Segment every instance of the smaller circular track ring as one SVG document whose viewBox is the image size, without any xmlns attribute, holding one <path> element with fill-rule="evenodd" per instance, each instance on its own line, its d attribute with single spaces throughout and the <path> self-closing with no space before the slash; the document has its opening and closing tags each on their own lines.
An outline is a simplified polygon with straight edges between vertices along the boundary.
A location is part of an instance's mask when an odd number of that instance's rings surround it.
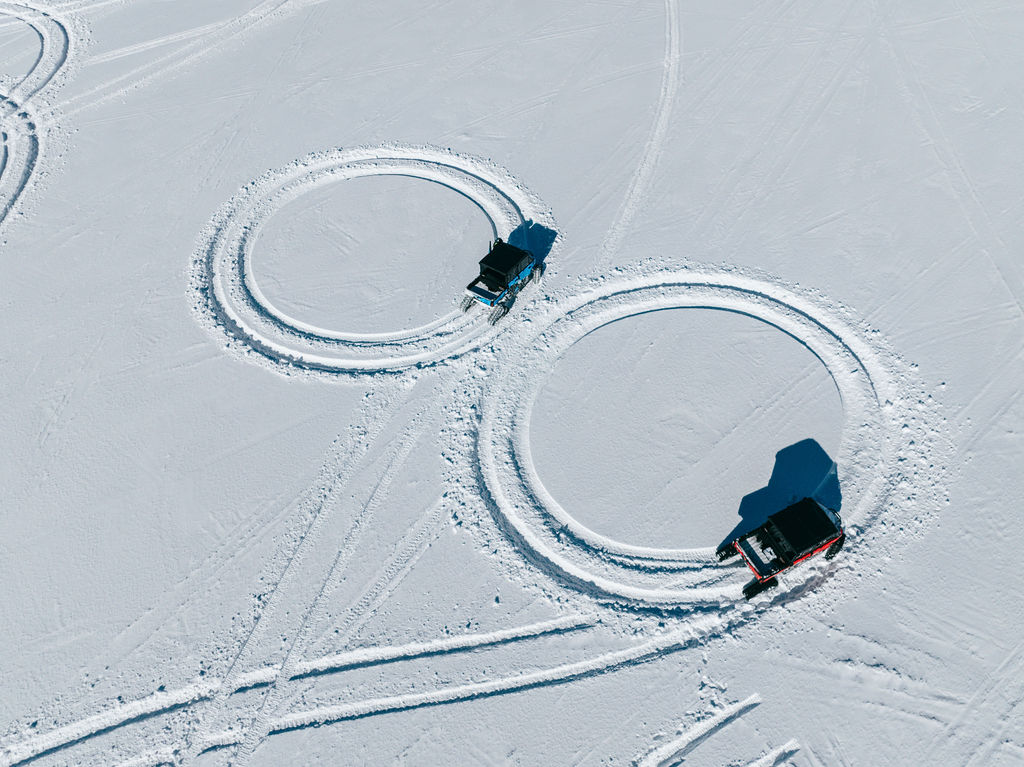
<svg viewBox="0 0 1024 767">
<path fill-rule="evenodd" d="M 365 176 L 396 175 L 426 180 L 450 188 L 472 201 L 487 218 L 494 236 L 505 238 L 519 226 L 533 222 L 554 228 L 550 211 L 505 170 L 483 159 L 429 146 L 388 144 L 379 146 L 319 152 L 267 174 L 246 186 L 222 207 L 204 231 L 193 260 L 193 286 L 196 307 L 203 324 L 225 334 L 234 342 L 277 365 L 330 375 L 345 375 L 399 371 L 407 368 L 428 366 L 460 355 L 480 345 L 497 332 L 477 313 L 466 314 L 455 310 L 423 326 L 390 333 L 354 333 L 318 327 L 289 316 L 273 305 L 253 277 L 252 252 L 262 226 L 285 204 L 321 185 Z"/>
</svg>

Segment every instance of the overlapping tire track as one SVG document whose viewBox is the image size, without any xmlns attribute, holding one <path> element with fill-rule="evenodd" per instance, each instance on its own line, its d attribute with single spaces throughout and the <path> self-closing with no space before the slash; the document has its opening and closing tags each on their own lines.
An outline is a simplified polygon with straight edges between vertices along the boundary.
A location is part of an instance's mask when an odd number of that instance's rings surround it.
<svg viewBox="0 0 1024 767">
<path fill-rule="evenodd" d="M 662 71 L 662 78 L 653 126 L 619 211 L 601 245 L 601 255 L 596 264 L 599 269 L 605 267 L 617 254 L 630 225 L 637 215 L 648 192 L 657 162 L 667 135 L 673 107 L 679 84 L 679 65 L 681 57 L 682 37 L 679 20 L 678 0 L 665 0 L 665 48 Z"/>
<path fill-rule="evenodd" d="M 0 226 L 7 220 L 32 179 L 40 154 L 40 134 L 37 120 L 32 115 L 29 104 L 54 82 L 67 63 L 71 45 L 66 25 L 49 12 L 29 4 L 0 2 L 0 14 L 17 19 L 31 28 L 39 39 L 40 51 L 26 75 L 6 94 L 0 94 L 0 140 L 2 144 L 2 159 L 0 163 Z"/>
<path fill-rule="evenodd" d="M 388 333 L 364 334 L 316 327 L 278 311 L 260 289 L 252 273 L 251 255 L 262 224 L 288 201 L 321 185 L 358 177 L 381 175 L 402 175 L 445 185 L 474 202 L 488 219 L 495 236 L 506 238 L 518 227 L 532 221 L 554 228 L 551 212 L 510 174 L 487 160 L 428 146 L 388 144 L 315 153 L 250 183 L 219 211 L 203 234 L 193 260 L 193 293 L 200 322 L 246 351 L 254 351 L 274 366 L 334 376 L 396 371 L 431 365 L 465 354 L 499 332 L 485 323 L 480 313 L 464 314 L 455 309 L 425 326 Z"/>
<path fill-rule="evenodd" d="M 230 18 L 214 26 L 210 32 L 176 50 L 70 98 L 57 107 L 63 115 L 70 116 L 83 110 L 92 108 L 151 83 L 154 79 L 193 63 L 205 56 L 221 50 L 224 45 L 268 20 L 274 18 L 289 8 L 301 7 L 304 3 L 293 0 L 264 0 L 240 16 Z M 77 10 L 89 9 L 89 5 Z"/>
<path fill-rule="evenodd" d="M 228 695 L 268 684 L 281 672 L 281 666 L 268 666 L 242 674 L 231 680 L 211 679 L 111 707 L 107 710 L 0 750 L 0 766 L 15 767 L 56 752 L 89 738 L 145 718 L 166 714 L 181 707 L 209 701 L 220 692 Z M 405 645 L 363 648 L 303 661 L 295 665 L 288 679 L 298 679 L 341 672 L 354 668 L 396 663 L 426 657 L 464 652 L 539 638 L 553 634 L 586 630 L 594 625 L 598 617 L 589 615 L 571 615 L 563 617 L 491 632 L 448 637 L 439 640 Z M 236 744 L 226 742 L 223 734 L 203 735 L 198 752 Z M 178 760 L 172 748 L 168 753 L 160 752 L 152 756 L 150 763 L 156 763 L 161 759 Z"/>
</svg>

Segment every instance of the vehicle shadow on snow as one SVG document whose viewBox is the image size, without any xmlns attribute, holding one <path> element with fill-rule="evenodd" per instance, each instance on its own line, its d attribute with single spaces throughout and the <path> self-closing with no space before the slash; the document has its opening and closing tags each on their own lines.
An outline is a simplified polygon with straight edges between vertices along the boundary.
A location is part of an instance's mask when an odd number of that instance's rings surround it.
<svg viewBox="0 0 1024 767">
<path fill-rule="evenodd" d="M 767 486 L 745 496 L 741 501 L 738 512 L 742 521 L 725 537 L 720 545 L 727 543 L 762 525 L 769 516 L 806 497 L 813 498 L 826 507 L 839 512 L 842 498 L 838 480 L 836 464 L 816 440 L 808 438 L 784 448 L 776 453 L 775 464 Z"/>
<path fill-rule="evenodd" d="M 507 242 L 511 245 L 531 252 L 540 264 L 543 265 L 557 237 L 557 232 L 531 220 L 526 220 L 510 233 Z"/>
</svg>

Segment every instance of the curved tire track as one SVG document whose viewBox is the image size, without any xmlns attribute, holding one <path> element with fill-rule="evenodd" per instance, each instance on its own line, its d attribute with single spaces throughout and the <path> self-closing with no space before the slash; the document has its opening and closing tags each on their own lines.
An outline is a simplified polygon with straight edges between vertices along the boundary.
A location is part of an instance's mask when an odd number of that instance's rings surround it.
<svg viewBox="0 0 1024 767">
<path fill-rule="evenodd" d="M 272 364 L 320 374 L 337 375 L 398 371 L 406 368 L 428 366 L 463 354 L 498 334 L 479 313 L 465 314 L 455 310 L 427 325 L 391 333 L 361 334 L 319 328 L 286 315 L 269 302 L 252 275 L 251 254 L 262 224 L 288 201 L 318 186 L 351 178 L 376 175 L 404 175 L 442 184 L 471 199 L 488 218 L 496 237 L 506 237 L 520 225 L 532 220 L 553 227 L 552 216 L 542 203 L 504 170 L 485 160 L 433 147 L 391 144 L 316 153 L 270 173 L 248 185 L 219 211 L 204 232 L 193 259 L 193 293 L 200 322 L 248 351 L 255 351 Z"/>
<path fill-rule="evenodd" d="M 0 95 L 0 116 L 2 151 L 0 162 L 0 226 L 7 219 L 26 190 L 35 170 L 40 153 L 40 139 L 36 121 L 30 114 L 28 104 L 54 81 L 65 67 L 70 54 L 70 39 L 65 24 L 48 12 L 28 4 L 0 2 L 0 14 L 14 18 L 24 23 L 34 31 L 40 42 L 40 52 L 27 74 L 6 94 Z"/>
</svg>

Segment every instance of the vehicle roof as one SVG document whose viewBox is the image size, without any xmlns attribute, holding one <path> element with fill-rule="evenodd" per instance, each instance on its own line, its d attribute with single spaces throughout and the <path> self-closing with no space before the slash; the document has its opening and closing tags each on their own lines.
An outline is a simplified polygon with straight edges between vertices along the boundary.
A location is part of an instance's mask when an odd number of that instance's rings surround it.
<svg viewBox="0 0 1024 767">
<path fill-rule="evenodd" d="M 491 250 L 479 263 L 482 272 L 489 270 L 500 274 L 508 278 L 512 278 L 526 266 L 526 261 L 533 259 L 532 255 L 527 251 L 507 243 L 499 239 L 494 244 Z"/>
<path fill-rule="evenodd" d="M 798 554 L 814 549 L 838 535 L 841 529 L 834 519 L 833 515 L 812 498 L 806 498 L 770 516 L 769 519 L 791 548 Z"/>
</svg>

